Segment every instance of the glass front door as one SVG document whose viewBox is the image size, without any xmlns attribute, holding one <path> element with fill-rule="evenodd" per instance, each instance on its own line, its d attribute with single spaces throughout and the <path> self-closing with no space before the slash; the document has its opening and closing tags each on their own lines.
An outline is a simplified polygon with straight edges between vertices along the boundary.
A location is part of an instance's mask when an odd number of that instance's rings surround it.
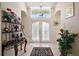
<svg viewBox="0 0 79 59">
<path fill-rule="evenodd" d="M 50 35 L 49 30 L 49 24 L 45 22 L 34 22 L 32 25 L 32 42 L 50 42 L 50 38 L 49 35 L 50 37 L 49 33 Z"/>
<path fill-rule="evenodd" d="M 45 42 L 51 41 L 49 39 L 49 24 L 45 22 L 42 22 L 42 40 L 40 41 Z"/>
</svg>

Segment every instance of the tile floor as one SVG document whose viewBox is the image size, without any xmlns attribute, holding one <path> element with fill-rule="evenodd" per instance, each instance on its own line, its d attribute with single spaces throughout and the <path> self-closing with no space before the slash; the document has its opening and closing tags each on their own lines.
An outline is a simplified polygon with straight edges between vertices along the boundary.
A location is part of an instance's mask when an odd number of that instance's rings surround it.
<svg viewBox="0 0 79 59">
<path fill-rule="evenodd" d="M 25 53 L 24 54 L 24 50 L 20 50 L 20 47 L 17 48 L 19 48 L 18 55 L 19 56 L 30 56 L 31 52 L 34 46 L 35 47 L 50 47 L 54 55 L 55 56 L 59 56 L 60 54 L 59 50 L 58 49 L 57 44 L 51 43 L 28 43 L 26 47 L 27 52 Z M 9 49 L 11 50 L 5 50 L 4 55 L 5 56 L 15 56 L 14 49 Z M 23 46 L 24 46 L 24 45 L 23 44 Z"/>
<path fill-rule="evenodd" d="M 18 56 L 30 56 L 31 50 L 32 52 L 33 47 L 49 47 L 53 50 L 52 48 L 52 44 L 50 43 L 29 43 L 31 44 L 27 44 L 26 50 L 28 51 L 25 53 L 24 54 L 23 50 L 18 52 Z M 53 52 L 53 51 L 52 51 L 52 52 Z"/>
</svg>

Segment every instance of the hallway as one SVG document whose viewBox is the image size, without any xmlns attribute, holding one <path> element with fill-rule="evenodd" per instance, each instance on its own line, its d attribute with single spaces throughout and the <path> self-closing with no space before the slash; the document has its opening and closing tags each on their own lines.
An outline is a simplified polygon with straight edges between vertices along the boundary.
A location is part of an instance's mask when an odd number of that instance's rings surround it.
<svg viewBox="0 0 79 59">
<path fill-rule="evenodd" d="M 78 34 L 79 34 L 79 19 L 78 21 L 79 17 L 79 3 L 77 2 L 1 2 L 0 5 L 1 6 L 0 9 L 0 23 L 1 21 L 0 26 L 1 27 L 0 30 L 1 34 L 0 35 L 1 39 L 0 40 L 0 55 L 9 56 L 30 56 L 31 53 L 34 47 L 50 47 L 54 56 L 59 56 L 65 54 L 66 54 L 66 57 L 68 52 L 68 55 L 75 55 L 73 56 L 79 55 L 79 51 L 78 53 L 79 47 L 79 36 L 75 36 Z M 62 49 L 64 52 L 64 53 L 61 51 Z M 40 50 L 42 50 L 41 48 Z M 71 43 L 73 44 L 70 44 Z"/>
</svg>

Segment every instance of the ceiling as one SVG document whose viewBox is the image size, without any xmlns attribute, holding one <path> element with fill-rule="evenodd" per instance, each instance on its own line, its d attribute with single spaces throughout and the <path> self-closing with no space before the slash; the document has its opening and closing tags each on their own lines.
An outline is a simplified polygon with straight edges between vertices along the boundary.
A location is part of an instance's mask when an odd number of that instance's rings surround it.
<svg viewBox="0 0 79 59">
<path fill-rule="evenodd" d="M 42 2 L 42 6 L 45 7 L 51 7 L 52 8 L 53 6 L 54 8 L 57 2 Z M 39 2 L 29 2 L 25 3 L 28 7 L 39 7 L 41 3 Z"/>
</svg>

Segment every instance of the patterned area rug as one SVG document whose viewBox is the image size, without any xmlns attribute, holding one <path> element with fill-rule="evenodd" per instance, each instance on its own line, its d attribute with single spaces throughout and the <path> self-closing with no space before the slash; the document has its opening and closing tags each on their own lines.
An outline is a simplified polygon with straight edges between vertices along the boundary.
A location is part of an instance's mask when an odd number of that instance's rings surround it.
<svg viewBox="0 0 79 59">
<path fill-rule="evenodd" d="M 50 47 L 34 47 L 32 51 L 30 56 L 53 56 L 52 49 L 51 51 Z"/>
</svg>

